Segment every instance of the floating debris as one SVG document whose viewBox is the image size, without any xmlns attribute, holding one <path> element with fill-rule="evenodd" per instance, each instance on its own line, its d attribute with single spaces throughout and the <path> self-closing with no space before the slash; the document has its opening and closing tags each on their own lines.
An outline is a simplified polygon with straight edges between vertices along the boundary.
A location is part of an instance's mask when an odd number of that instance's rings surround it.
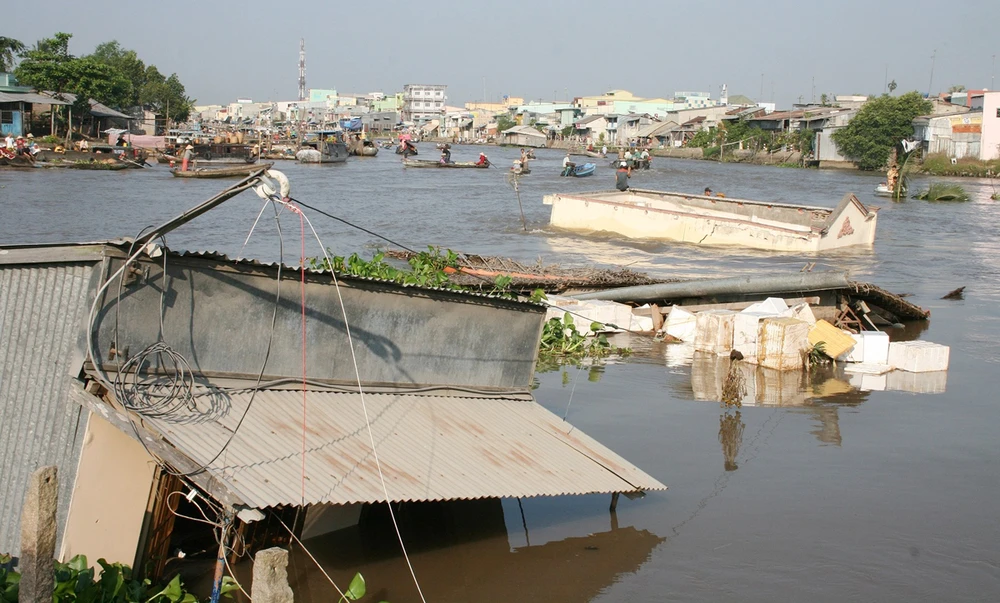
<svg viewBox="0 0 1000 603">
<path fill-rule="evenodd" d="M 950 292 L 942 297 L 941 299 L 954 300 L 964 300 L 964 293 L 965 285 Z"/>
<path fill-rule="evenodd" d="M 933 201 L 968 201 L 969 197 L 964 188 L 956 184 L 942 183 L 932 183 L 928 189 L 914 195 L 914 199 Z"/>
</svg>

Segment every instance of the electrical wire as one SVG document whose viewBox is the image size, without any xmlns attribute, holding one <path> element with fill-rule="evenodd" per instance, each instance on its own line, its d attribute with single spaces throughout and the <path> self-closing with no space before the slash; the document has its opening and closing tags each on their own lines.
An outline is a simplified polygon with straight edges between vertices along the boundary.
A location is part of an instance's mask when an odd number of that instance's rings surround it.
<svg viewBox="0 0 1000 603">
<path fill-rule="evenodd" d="M 292 540 L 296 542 L 308 556 L 335 589 L 341 598 L 340 601 L 344 601 L 348 600 L 344 592 L 339 587 L 305 545 L 285 523 L 278 515 L 271 511 L 272 516 L 287 530 Z"/>
<path fill-rule="evenodd" d="M 290 201 L 316 212 L 322 215 L 369 234 L 412 253 L 418 253 L 413 249 L 375 232 L 360 226 L 334 215 L 309 205 L 295 198 L 289 198 Z M 590 318 L 575 311 L 569 310 L 547 301 L 543 299 L 538 302 L 550 308 L 553 308 L 565 312 L 582 319 L 593 322 Z M 493 285 L 496 284 L 484 276 L 470 273 L 463 273 L 481 280 L 486 284 Z M 607 326 L 629 332 L 638 332 L 626 327 L 610 323 L 601 323 Z M 328 254 L 326 252 L 326 248 L 323 248 L 327 261 L 328 266 L 332 272 L 333 265 Z"/>
<path fill-rule="evenodd" d="M 424 596 L 408 553 L 406 549 L 398 523 L 387 488 L 373 433 L 362 383 L 352 335 L 345 305 L 336 274 L 331 269 L 331 274 L 344 322 L 345 332 L 347 337 L 360 398 L 374 460 L 389 513 L 405 560 L 418 593 L 422 602 L 427 603 Z M 327 250 L 308 217 L 298 208 L 292 205 L 290 201 L 281 200 L 280 203 L 286 203 L 290 209 L 302 215 L 316 239 L 329 266 L 334 266 Z"/>
</svg>

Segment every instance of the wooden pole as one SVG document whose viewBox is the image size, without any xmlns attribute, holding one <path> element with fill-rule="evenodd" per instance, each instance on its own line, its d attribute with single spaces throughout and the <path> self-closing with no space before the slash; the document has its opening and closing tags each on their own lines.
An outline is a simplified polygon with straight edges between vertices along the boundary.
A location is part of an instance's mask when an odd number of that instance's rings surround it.
<svg viewBox="0 0 1000 603">
<path fill-rule="evenodd" d="M 19 600 L 23 603 L 51 603 L 53 599 L 54 583 L 54 563 L 56 540 L 58 489 L 57 467 L 53 466 L 45 466 L 35 471 L 31 476 L 21 515 L 21 554 L 19 564 L 21 576 L 19 590 Z"/>
</svg>

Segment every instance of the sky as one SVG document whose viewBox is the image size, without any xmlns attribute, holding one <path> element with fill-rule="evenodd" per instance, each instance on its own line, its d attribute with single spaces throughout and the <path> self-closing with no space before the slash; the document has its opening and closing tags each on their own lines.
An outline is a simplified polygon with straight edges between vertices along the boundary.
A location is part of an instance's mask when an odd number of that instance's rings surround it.
<svg viewBox="0 0 1000 603">
<path fill-rule="evenodd" d="M 788 108 L 794 102 L 819 100 L 821 94 L 882 94 L 887 81 L 896 80 L 898 93 L 913 90 L 936 93 L 958 84 L 970 89 L 991 88 L 1000 44 L 995 28 L 1000 21 L 1000 1 L 966 0 L 954 4 L 920 0 L 844 0 L 836 3 L 781 0 L 748 2 L 714 1 L 519 0 L 462 2 L 384 0 L 370 5 L 342 0 L 285 2 L 264 1 L 172 3 L 45 0 L 44 18 L 13 18 L 0 21 L 0 34 L 31 44 L 60 30 L 72 34 L 70 53 L 84 55 L 103 42 L 115 39 L 166 74 L 176 72 L 196 104 L 223 104 L 247 97 L 257 101 L 297 99 L 299 40 L 306 39 L 307 88 L 335 89 L 341 93 L 396 92 L 409 83 L 446 85 L 449 106 L 485 98 L 494 102 L 505 95 L 553 101 L 624 88 L 641 97 L 671 97 L 675 91 L 707 91 L 716 99 L 724 82 L 730 93 Z"/>
</svg>

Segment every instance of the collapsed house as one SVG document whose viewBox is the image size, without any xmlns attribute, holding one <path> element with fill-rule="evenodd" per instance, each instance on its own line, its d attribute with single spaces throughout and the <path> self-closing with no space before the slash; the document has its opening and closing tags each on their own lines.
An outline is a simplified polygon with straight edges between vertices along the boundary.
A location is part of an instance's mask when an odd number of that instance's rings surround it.
<svg viewBox="0 0 1000 603">
<path fill-rule="evenodd" d="M 597 493 L 639 494 L 666 486 L 533 401 L 530 389 L 546 309 L 538 305 L 494 296 L 412 286 L 230 258 L 215 253 L 177 253 L 155 243 L 159 236 L 212 208 L 201 206 L 141 238 L 85 244 L 0 247 L 0 450 L 0 471 L 5 477 L 0 493 L 0 550 L 18 554 L 19 512 L 28 475 L 41 465 L 57 465 L 61 479 L 58 525 L 60 559 L 81 555 L 127 563 L 155 577 L 181 536 L 175 525 L 177 508 L 200 497 L 221 510 L 247 550 L 290 539 L 320 536 L 356 522 L 366 505 Z"/>
</svg>

